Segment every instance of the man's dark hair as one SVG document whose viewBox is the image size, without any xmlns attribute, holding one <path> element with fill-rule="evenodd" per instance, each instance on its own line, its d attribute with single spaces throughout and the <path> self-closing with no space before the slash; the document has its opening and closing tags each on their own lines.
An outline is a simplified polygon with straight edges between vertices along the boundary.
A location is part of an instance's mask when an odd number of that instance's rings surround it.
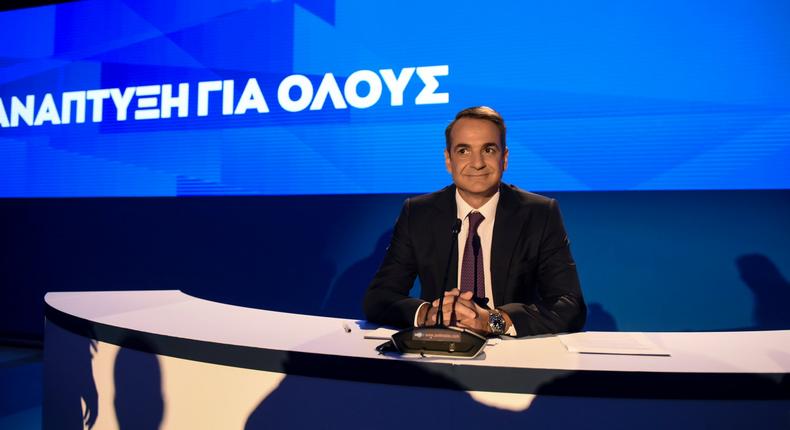
<svg viewBox="0 0 790 430">
<path fill-rule="evenodd" d="M 447 127 L 445 131 L 446 147 L 447 152 L 450 153 L 451 145 L 451 132 L 453 127 L 457 121 L 463 118 L 470 118 L 490 121 L 496 125 L 500 133 L 501 149 L 503 152 L 506 148 L 506 126 L 504 120 L 500 114 L 492 108 L 485 106 L 477 106 L 464 109 L 459 112 L 451 123 Z"/>
</svg>

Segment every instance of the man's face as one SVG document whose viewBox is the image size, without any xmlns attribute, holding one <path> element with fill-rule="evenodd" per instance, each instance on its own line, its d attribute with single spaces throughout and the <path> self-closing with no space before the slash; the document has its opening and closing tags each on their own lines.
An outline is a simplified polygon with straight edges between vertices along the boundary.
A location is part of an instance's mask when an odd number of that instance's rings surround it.
<svg viewBox="0 0 790 430">
<path fill-rule="evenodd" d="M 496 192 L 500 183 L 503 173 L 507 167 L 508 150 L 503 151 L 498 128 L 494 123 L 486 120 L 471 118 L 462 118 L 455 123 L 451 131 L 450 138 L 451 144 L 449 153 L 445 149 L 445 159 L 446 167 L 461 195 L 469 202 L 469 198 L 486 200 Z"/>
</svg>

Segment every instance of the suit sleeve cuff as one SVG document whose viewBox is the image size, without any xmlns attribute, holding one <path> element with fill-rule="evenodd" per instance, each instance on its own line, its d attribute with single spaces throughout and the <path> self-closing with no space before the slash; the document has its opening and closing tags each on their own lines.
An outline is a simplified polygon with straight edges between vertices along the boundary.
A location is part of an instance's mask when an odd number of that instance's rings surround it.
<svg viewBox="0 0 790 430">
<path fill-rule="evenodd" d="M 420 313 L 420 312 L 423 308 L 425 306 L 429 304 L 428 302 L 424 302 L 418 307 L 415 313 L 414 318 L 413 326 L 415 327 L 419 327 L 420 325 L 419 326 L 420 321 L 418 321 L 418 317 Z"/>
</svg>

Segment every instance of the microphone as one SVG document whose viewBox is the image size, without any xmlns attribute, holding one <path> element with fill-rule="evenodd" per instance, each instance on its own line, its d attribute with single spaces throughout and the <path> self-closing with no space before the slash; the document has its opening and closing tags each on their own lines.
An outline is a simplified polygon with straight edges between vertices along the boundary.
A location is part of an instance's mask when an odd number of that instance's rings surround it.
<svg viewBox="0 0 790 430">
<path fill-rule="evenodd" d="M 423 355 L 471 357 L 477 356 L 484 348 L 486 344 L 486 338 L 472 331 L 457 327 L 448 327 L 444 325 L 442 308 L 444 300 L 444 293 L 447 289 L 452 258 L 458 258 L 457 243 L 462 223 L 461 219 L 456 219 L 451 230 L 451 245 L 439 300 L 439 310 L 436 325 L 428 327 L 413 327 L 402 330 L 392 335 L 391 343 L 399 353 L 413 353 Z M 379 347 L 379 351 L 385 350 L 386 343 Z"/>
<path fill-rule="evenodd" d="M 460 232 L 462 223 L 462 220 L 457 218 L 454 223 L 453 227 L 451 231 L 457 241 L 457 236 Z"/>
<path fill-rule="evenodd" d="M 442 310 L 444 298 L 444 292 L 448 290 L 447 285 L 449 279 L 449 275 L 453 254 L 457 254 L 457 244 L 458 234 L 460 233 L 462 222 L 458 217 L 454 222 L 451 231 L 451 242 L 450 251 L 448 255 L 445 274 L 443 279 L 442 288 L 439 299 L 439 311 L 437 315 L 436 327 L 444 327 L 443 314 Z"/>
</svg>

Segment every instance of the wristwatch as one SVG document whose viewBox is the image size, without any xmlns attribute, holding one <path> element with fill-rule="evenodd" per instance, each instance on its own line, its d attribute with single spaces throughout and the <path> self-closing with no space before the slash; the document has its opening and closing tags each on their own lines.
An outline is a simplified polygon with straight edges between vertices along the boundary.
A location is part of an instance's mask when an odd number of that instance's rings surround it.
<svg viewBox="0 0 790 430">
<path fill-rule="evenodd" d="M 493 310 L 489 310 L 489 324 L 492 334 L 497 335 L 501 335 L 505 333 L 506 324 L 505 320 L 500 311 L 496 309 L 491 309 Z"/>
</svg>

